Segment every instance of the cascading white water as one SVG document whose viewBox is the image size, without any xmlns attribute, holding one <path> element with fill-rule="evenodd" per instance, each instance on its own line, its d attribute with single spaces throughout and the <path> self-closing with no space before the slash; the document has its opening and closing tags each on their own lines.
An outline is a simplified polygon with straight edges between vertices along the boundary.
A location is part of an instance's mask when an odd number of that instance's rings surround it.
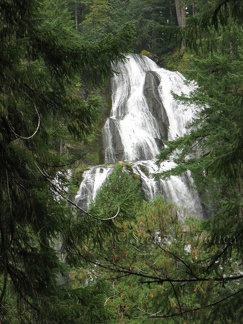
<svg viewBox="0 0 243 324">
<path fill-rule="evenodd" d="M 114 163 L 118 160 L 129 161 L 135 161 L 143 159 L 151 159 L 160 152 L 155 140 L 160 137 L 158 122 L 151 112 L 148 106 L 144 94 L 145 72 L 158 67 L 152 60 L 148 61 L 139 56 L 130 55 L 125 65 L 120 63 L 114 68 L 118 73 L 112 80 L 112 108 L 110 116 L 106 121 L 103 134 L 104 134 L 105 160 L 110 163 Z"/>
<path fill-rule="evenodd" d="M 153 174 L 170 168 L 172 162 L 164 162 L 158 167 L 155 162 L 156 155 L 160 152 L 164 141 L 173 139 L 178 136 L 182 136 L 187 131 L 186 127 L 197 111 L 197 107 L 183 104 L 174 99 L 173 93 L 178 95 L 189 94 L 194 88 L 194 84 L 185 84 L 185 79 L 179 72 L 173 72 L 158 67 L 156 63 L 147 57 L 133 54 L 128 56 L 125 63 L 119 63 L 112 68 L 117 72 L 111 80 L 112 106 L 110 116 L 106 121 L 103 130 L 103 140 L 105 163 L 113 164 L 120 160 L 132 162 L 134 173 L 140 175 L 146 199 L 151 199 L 160 194 L 166 199 L 175 203 L 182 210 L 181 217 L 189 214 L 202 217 L 202 209 L 197 193 L 193 188 L 193 183 L 188 173 L 182 177 L 172 177 L 168 180 L 155 180 Z M 112 167 L 107 168 L 99 166 L 91 169 L 84 174 L 84 179 L 76 196 L 76 202 L 84 208 L 88 208 L 89 203 L 95 196 L 98 189 L 111 171 Z"/>
<path fill-rule="evenodd" d="M 75 201 L 77 205 L 81 207 L 85 210 L 87 211 L 90 203 L 95 197 L 98 190 L 101 186 L 102 184 L 112 171 L 114 166 L 108 167 L 96 166 L 91 168 L 83 173 L 83 181 L 82 181 L 76 196 Z"/>
</svg>

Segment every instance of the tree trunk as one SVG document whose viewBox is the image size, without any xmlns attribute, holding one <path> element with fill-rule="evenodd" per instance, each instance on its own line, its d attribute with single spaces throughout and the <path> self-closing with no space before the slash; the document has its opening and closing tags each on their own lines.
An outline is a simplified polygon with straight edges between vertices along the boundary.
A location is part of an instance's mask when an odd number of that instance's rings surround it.
<svg viewBox="0 0 243 324">
<path fill-rule="evenodd" d="M 178 26 L 181 28 L 184 28 L 186 25 L 186 5 L 184 0 L 175 0 L 176 15 L 177 15 Z M 185 41 L 183 38 L 180 45 L 180 57 L 182 58 L 184 54 L 185 50 Z"/>
<path fill-rule="evenodd" d="M 186 8 L 185 1 L 183 0 L 175 0 L 175 5 L 177 18 L 178 24 L 179 27 L 184 28 L 186 25 Z"/>
<path fill-rule="evenodd" d="M 75 8 L 75 29 L 78 30 L 78 6 L 76 3 Z"/>
</svg>

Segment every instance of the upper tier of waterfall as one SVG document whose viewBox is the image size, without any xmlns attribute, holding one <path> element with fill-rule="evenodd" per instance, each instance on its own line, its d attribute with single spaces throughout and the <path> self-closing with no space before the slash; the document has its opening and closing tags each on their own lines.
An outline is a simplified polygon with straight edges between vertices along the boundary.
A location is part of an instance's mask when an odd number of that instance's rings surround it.
<svg viewBox="0 0 243 324">
<path fill-rule="evenodd" d="M 193 85 L 185 85 L 185 78 L 179 72 L 172 72 L 159 67 L 152 60 L 145 56 L 135 55 L 129 55 L 125 64 L 119 63 L 112 68 L 117 72 L 111 80 L 112 106 L 110 116 L 106 121 L 103 131 L 103 141 L 104 145 L 105 161 L 109 163 L 114 163 L 119 160 L 128 161 L 136 161 L 153 159 L 159 152 L 164 140 L 173 139 L 177 136 L 182 136 L 186 131 L 186 127 L 188 123 L 192 118 L 195 112 L 196 107 L 187 106 L 174 99 L 173 93 L 179 95 L 183 93 L 188 95 L 193 88 Z"/>
<path fill-rule="evenodd" d="M 84 179 L 76 196 L 76 202 L 84 208 L 88 208 L 89 203 L 95 196 L 97 191 L 112 170 L 113 164 L 119 161 L 128 161 L 132 163 L 133 172 L 140 176 L 146 199 L 151 199 L 160 194 L 167 200 L 173 202 L 183 210 L 182 215 L 191 214 L 202 218 L 202 209 L 198 195 L 193 186 L 193 182 L 188 172 L 182 177 L 172 177 L 167 180 L 155 180 L 153 174 L 171 168 L 172 162 L 166 161 L 159 166 L 155 163 L 156 155 L 161 151 L 165 141 L 174 139 L 178 136 L 181 136 L 187 132 L 187 126 L 195 115 L 198 108 L 192 105 L 187 105 L 176 100 L 173 95 L 189 94 L 196 86 L 187 82 L 180 72 L 174 72 L 161 68 L 154 62 L 146 56 L 132 54 L 127 56 L 126 63 L 120 62 L 112 67 L 115 73 L 111 80 L 111 90 L 112 108 L 103 128 L 103 146 L 105 161 L 110 167 L 98 166 L 92 168 L 84 174 Z"/>
</svg>

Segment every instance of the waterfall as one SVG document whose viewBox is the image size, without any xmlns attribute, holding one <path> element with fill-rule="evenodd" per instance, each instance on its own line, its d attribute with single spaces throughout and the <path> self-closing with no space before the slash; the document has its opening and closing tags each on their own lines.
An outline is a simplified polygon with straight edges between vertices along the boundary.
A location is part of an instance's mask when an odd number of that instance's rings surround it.
<svg viewBox="0 0 243 324">
<path fill-rule="evenodd" d="M 193 182 L 189 173 L 179 177 L 173 176 L 167 180 L 155 180 L 152 174 L 170 169 L 174 163 L 170 161 L 164 161 L 159 167 L 155 162 L 156 156 L 164 145 L 164 141 L 173 139 L 186 133 L 188 124 L 196 113 L 198 108 L 192 105 L 183 104 L 174 99 L 173 93 L 179 95 L 184 94 L 188 95 L 194 88 L 194 84 L 188 84 L 182 74 L 161 68 L 148 57 L 135 54 L 127 55 L 126 63 L 120 62 L 113 67 L 115 73 L 111 80 L 111 90 L 112 108 L 103 128 L 103 145 L 105 161 L 109 166 L 96 166 L 85 172 L 81 185 L 75 199 L 77 204 L 87 209 L 91 200 L 95 198 L 96 193 L 108 175 L 112 172 L 113 164 L 119 161 L 127 161 L 131 163 L 133 171 L 141 177 L 144 194 L 147 200 L 153 199 L 157 195 L 162 195 L 166 200 L 174 202 L 179 207 L 181 218 L 189 214 L 202 217 L 202 209 L 197 192 L 193 187 Z"/>
<path fill-rule="evenodd" d="M 95 197 L 98 190 L 101 186 L 102 184 L 112 171 L 113 167 L 113 166 L 109 167 L 95 166 L 88 170 L 83 172 L 83 181 L 82 181 L 76 196 L 75 198 L 75 202 L 81 207 L 85 210 L 87 211 L 90 203 Z"/>
</svg>

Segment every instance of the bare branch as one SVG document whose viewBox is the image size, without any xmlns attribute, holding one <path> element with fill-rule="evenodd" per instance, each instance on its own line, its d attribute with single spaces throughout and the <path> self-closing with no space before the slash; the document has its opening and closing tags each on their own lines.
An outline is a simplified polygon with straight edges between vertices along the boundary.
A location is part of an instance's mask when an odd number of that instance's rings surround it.
<svg viewBox="0 0 243 324">
<path fill-rule="evenodd" d="M 226 253 L 229 248 L 234 244 L 243 233 L 243 229 L 241 229 L 238 233 L 238 234 L 234 236 L 231 240 L 231 241 L 228 242 L 223 249 L 222 248 L 220 252 L 219 250 L 219 253 L 215 255 L 214 259 L 212 261 L 207 267 L 205 271 L 206 272 L 210 269 L 221 256 Z"/>
<path fill-rule="evenodd" d="M 189 265 L 177 255 L 172 252 L 167 250 L 160 245 L 158 245 L 162 251 L 172 256 L 178 261 L 185 265 L 185 267 L 189 270 L 188 274 L 190 274 L 194 277 L 197 278 L 197 277 L 193 272 Z"/>
<path fill-rule="evenodd" d="M 28 136 L 29 137 L 22 136 L 18 134 L 14 131 L 14 128 L 10 122 L 9 120 L 8 122 L 9 126 L 11 130 L 17 138 L 23 139 L 26 140 L 32 139 L 37 133 L 39 129 L 41 120 L 40 115 L 34 102 L 33 103 L 34 107 L 38 117 L 38 120 L 36 128 L 32 135 Z"/>
<path fill-rule="evenodd" d="M 162 284 L 166 282 L 173 283 L 187 283 L 208 282 L 213 282 L 211 281 L 220 282 L 225 282 L 243 279 L 243 274 L 231 276 L 219 277 L 207 277 L 199 278 L 201 277 L 191 278 L 181 278 L 183 279 L 167 277 L 163 278 L 162 278 L 158 276 L 155 276 L 134 271 L 124 267 L 120 266 L 109 260 L 107 260 L 110 264 L 109 266 L 96 261 L 94 261 L 88 258 L 81 254 L 80 253 L 80 257 L 81 257 L 90 263 L 110 271 L 116 273 L 121 273 L 129 275 L 133 275 L 139 277 L 146 278 L 151 280 L 150 283 L 155 282 L 157 283 L 161 283 Z M 145 283 L 149 283 L 150 282 L 143 282 Z"/>
</svg>

